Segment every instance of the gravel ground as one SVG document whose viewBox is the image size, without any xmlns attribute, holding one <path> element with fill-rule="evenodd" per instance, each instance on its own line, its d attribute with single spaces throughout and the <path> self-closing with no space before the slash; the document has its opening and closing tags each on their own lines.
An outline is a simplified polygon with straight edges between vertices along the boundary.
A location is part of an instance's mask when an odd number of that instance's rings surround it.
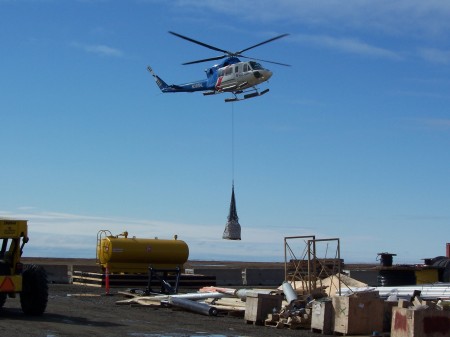
<svg viewBox="0 0 450 337">
<path fill-rule="evenodd" d="M 205 337 L 282 336 L 324 336 L 305 330 L 276 329 L 271 327 L 248 325 L 243 318 L 220 314 L 216 317 L 204 316 L 199 314 L 163 307 L 156 308 L 136 305 L 117 305 L 116 301 L 125 299 L 124 295 L 118 294 L 118 289 L 111 289 L 111 296 L 104 296 L 104 289 L 77 285 L 49 284 L 49 299 L 46 312 L 41 316 L 35 317 L 25 316 L 21 311 L 19 298 L 8 298 L 4 306 L 0 311 L 0 331 L 2 336 L 31 336 L 35 337 L 86 336 L 106 336 L 111 337 L 120 336 L 143 337 Z"/>
</svg>

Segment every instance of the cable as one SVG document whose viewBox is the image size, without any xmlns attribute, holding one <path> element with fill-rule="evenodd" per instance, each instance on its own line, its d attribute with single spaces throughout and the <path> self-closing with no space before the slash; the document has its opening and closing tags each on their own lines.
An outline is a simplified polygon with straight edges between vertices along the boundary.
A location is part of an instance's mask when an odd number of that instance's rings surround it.
<svg viewBox="0 0 450 337">
<path fill-rule="evenodd" d="M 232 159 L 231 157 L 232 171 L 232 184 L 234 187 L 234 172 L 235 168 L 234 149 L 234 104 L 232 101 L 231 107 L 232 105 L 231 122 L 231 153 Z"/>
</svg>

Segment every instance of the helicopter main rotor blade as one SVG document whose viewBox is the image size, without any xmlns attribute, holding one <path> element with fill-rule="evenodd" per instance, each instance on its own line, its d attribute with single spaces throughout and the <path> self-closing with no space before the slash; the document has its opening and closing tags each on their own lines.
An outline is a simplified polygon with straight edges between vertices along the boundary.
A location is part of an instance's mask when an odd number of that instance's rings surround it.
<svg viewBox="0 0 450 337">
<path fill-rule="evenodd" d="M 252 46 L 237 52 L 231 52 L 199 41 L 180 34 L 176 33 L 170 30 L 169 33 L 180 38 L 207 48 L 213 50 L 218 51 L 224 53 L 224 55 L 198 60 L 183 63 L 183 65 L 187 65 L 217 60 L 222 59 L 226 57 L 243 57 L 248 59 L 252 59 L 264 62 L 280 65 L 287 66 L 291 65 L 287 64 L 248 57 L 241 54 L 242 53 L 249 50 L 268 43 L 286 36 L 290 34 L 283 34 L 264 41 Z"/>
<path fill-rule="evenodd" d="M 171 31 L 169 31 L 169 33 L 176 36 L 186 40 L 202 46 L 216 51 L 222 52 L 226 54 L 232 54 L 231 52 L 215 47 L 199 41 L 193 39 L 182 35 Z"/>
<path fill-rule="evenodd" d="M 273 41 L 284 37 L 290 35 L 288 34 L 283 34 L 278 36 L 262 42 L 247 48 L 235 53 L 236 54 L 242 56 L 241 53 L 257 47 L 262 45 Z"/>
<path fill-rule="evenodd" d="M 204 59 L 193 61 L 188 62 L 181 64 L 183 65 L 187 65 L 199 63 L 210 61 L 218 60 L 227 57 L 227 55 L 225 55 L 221 56 L 215 57 Z"/>
<path fill-rule="evenodd" d="M 239 56 L 243 58 L 254 60 L 260 61 L 268 63 L 275 64 L 279 65 L 286 66 L 290 67 L 291 65 L 283 63 L 272 61 L 266 60 L 255 58 L 250 57 L 246 56 L 240 54 Z"/>
</svg>

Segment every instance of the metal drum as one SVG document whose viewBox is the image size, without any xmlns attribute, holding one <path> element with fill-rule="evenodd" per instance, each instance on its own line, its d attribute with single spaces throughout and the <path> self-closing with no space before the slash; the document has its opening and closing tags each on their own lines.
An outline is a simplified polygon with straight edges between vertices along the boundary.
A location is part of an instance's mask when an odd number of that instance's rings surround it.
<svg viewBox="0 0 450 337">
<path fill-rule="evenodd" d="M 188 246 L 183 240 L 178 240 L 176 234 L 172 240 L 153 238 L 155 239 L 149 239 L 129 237 L 127 232 L 114 236 L 108 231 L 103 230 L 98 233 L 97 238 L 97 261 L 105 270 L 107 267 L 110 273 L 147 273 L 150 266 L 157 269 L 167 269 L 182 268 L 183 264 L 188 260 L 189 252 Z"/>
</svg>

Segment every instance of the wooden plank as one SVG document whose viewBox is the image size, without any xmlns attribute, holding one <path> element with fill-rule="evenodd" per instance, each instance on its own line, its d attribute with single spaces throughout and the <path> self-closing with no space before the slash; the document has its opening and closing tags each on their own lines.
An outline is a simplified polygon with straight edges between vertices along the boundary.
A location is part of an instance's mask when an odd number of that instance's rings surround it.
<svg viewBox="0 0 450 337">
<path fill-rule="evenodd" d="M 109 283 L 111 287 L 148 287 L 148 275 L 142 274 L 111 274 L 109 277 Z M 215 285 L 216 281 L 215 276 L 210 276 L 190 274 L 181 274 L 179 281 L 179 288 L 200 288 L 204 286 L 210 286 Z M 72 277 L 72 284 L 80 284 L 90 286 L 101 287 L 105 287 L 105 275 L 101 273 L 74 271 Z M 165 280 L 172 284 L 175 282 L 175 276 L 168 275 L 170 276 Z M 161 283 L 157 280 L 153 280 L 150 286 L 158 287 Z"/>
</svg>

